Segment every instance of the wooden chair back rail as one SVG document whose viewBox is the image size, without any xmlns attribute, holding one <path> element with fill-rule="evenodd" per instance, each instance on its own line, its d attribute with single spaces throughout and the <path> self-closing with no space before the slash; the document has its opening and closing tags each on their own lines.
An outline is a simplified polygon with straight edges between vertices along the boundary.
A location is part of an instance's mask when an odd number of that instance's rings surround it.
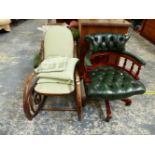
<svg viewBox="0 0 155 155">
<path fill-rule="evenodd" d="M 94 54 L 93 53 L 91 57 L 90 56 L 90 60 L 92 64 L 92 66 L 90 67 L 85 67 L 84 78 L 87 81 L 85 82 L 90 82 L 91 80 L 88 76 L 88 72 L 90 72 L 90 71 L 95 69 L 96 67 L 105 66 L 111 66 L 122 69 L 126 71 L 131 75 L 137 80 L 139 79 L 139 75 L 141 68 L 141 64 L 133 58 L 127 55 L 118 53 L 110 52 L 98 52 Z M 117 62 L 119 60 L 118 64 L 113 61 L 111 61 L 111 57 L 112 58 L 115 57 Z"/>
</svg>

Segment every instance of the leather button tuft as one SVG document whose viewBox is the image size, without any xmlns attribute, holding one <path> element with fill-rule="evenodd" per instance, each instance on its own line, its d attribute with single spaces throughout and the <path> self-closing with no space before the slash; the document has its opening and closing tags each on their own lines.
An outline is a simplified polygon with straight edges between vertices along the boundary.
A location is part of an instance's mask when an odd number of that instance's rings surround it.
<svg viewBox="0 0 155 155">
<path fill-rule="evenodd" d="M 102 98 L 107 97 L 110 99 L 114 99 L 125 98 L 136 94 L 140 94 L 145 92 L 145 88 L 143 84 L 139 81 L 135 80 L 132 76 L 127 74 L 126 72 L 121 70 L 122 69 L 117 69 L 113 67 L 108 66 L 106 67 L 99 67 L 89 73 L 89 75 L 92 81 L 90 84 L 85 85 L 86 94 L 89 96 L 93 96 L 102 97 Z"/>
<path fill-rule="evenodd" d="M 124 34 L 107 33 L 106 33 L 97 33 L 95 34 L 91 34 L 86 37 L 89 42 L 91 46 L 94 50 L 94 52 L 99 51 L 119 51 L 119 52 L 124 50 L 126 42 L 127 42 L 126 35 Z"/>
</svg>

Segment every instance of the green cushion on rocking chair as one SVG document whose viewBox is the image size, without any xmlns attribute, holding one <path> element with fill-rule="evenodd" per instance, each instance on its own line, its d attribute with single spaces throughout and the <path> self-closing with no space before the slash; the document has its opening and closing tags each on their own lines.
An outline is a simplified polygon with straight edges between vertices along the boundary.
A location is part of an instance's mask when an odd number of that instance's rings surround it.
<svg viewBox="0 0 155 155">
<path fill-rule="evenodd" d="M 34 68 L 38 67 L 41 62 L 41 60 L 39 52 L 37 52 L 34 57 L 33 60 L 33 66 Z"/>
<path fill-rule="evenodd" d="M 85 87 L 86 92 L 87 96 L 98 97 L 106 98 L 111 100 L 116 99 L 125 98 L 129 97 L 133 95 L 142 94 L 145 92 L 145 88 L 144 86 L 140 81 L 136 80 L 130 75 L 127 72 L 122 70 L 123 69 L 119 69 L 109 66 L 105 67 L 99 67 L 94 70 L 90 72 L 89 73 L 89 77 L 90 75 L 91 82 L 86 84 Z"/>
</svg>

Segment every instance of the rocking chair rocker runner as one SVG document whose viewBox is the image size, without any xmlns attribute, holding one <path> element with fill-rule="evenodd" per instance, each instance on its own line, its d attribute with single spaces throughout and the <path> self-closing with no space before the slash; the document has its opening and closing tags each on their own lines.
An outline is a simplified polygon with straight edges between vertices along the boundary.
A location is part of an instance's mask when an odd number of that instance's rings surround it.
<svg viewBox="0 0 155 155">
<path fill-rule="evenodd" d="M 145 92 L 145 88 L 143 84 L 139 80 L 139 76 L 140 70 L 142 65 L 145 65 L 145 63 L 142 59 L 135 55 L 125 50 L 125 44 L 129 38 L 128 35 L 113 33 L 97 33 L 95 34 L 91 34 L 86 36 L 86 40 L 89 44 L 90 48 L 86 53 L 84 59 L 85 57 L 85 69 L 83 78 L 84 78 L 85 89 L 87 97 L 99 98 L 104 99 L 106 107 L 106 111 L 107 115 L 105 120 L 108 121 L 112 118 L 112 115 L 110 105 L 110 100 L 120 99 L 126 103 L 126 105 L 131 105 L 131 100 L 127 98 L 134 95 L 142 94 Z"/>
<path fill-rule="evenodd" d="M 72 34 L 70 30 L 64 26 L 55 25 L 50 26 L 45 35 L 44 41 L 42 42 L 41 47 L 40 56 L 42 61 L 38 68 L 32 74 L 27 77 L 25 84 L 23 99 L 23 106 L 26 117 L 31 120 L 37 115 L 40 110 L 44 110 L 69 111 L 77 111 L 79 120 L 81 120 L 82 114 L 81 91 L 79 74 L 76 66 L 77 66 L 78 58 L 73 58 L 75 50 L 73 38 Z M 76 103 L 76 108 L 65 107 L 63 108 L 57 108 L 43 109 L 46 96 L 57 96 L 68 95 L 72 93 L 75 93 Z"/>
</svg>

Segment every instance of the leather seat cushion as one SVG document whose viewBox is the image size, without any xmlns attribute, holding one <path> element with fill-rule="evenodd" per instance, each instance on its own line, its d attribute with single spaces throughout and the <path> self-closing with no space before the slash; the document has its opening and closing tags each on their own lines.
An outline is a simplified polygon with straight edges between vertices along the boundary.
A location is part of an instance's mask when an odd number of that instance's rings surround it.
<svg viewBox="0 0 155 155">
<path fill-rule="evenodd" d="M 125 71 L 121 69 L 116 68 L 109 66 L 105 66 L 107 67 L 98 67 L 94 70 L 90 72 L 89 71 L 90 80 L 91 78 L 91 83 L 89 83 L 85 84 L 85 88 L 87 96 L 92 97 L 100 97 L 110 99 L 120 99 L 129 97 L 133 95 L 139 94 L 143 94 L 145 91 L 145 87 L 140 81 L 136 80 L 130 75 Z"/>
</svg>

